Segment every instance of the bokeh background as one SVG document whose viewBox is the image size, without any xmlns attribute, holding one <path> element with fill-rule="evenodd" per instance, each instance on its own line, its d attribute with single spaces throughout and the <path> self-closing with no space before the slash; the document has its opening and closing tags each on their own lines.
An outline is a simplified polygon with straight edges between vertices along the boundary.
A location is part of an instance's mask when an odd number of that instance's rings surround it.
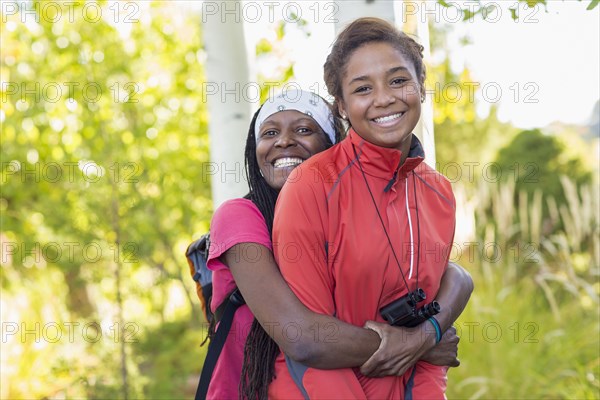
<svg viewBox="0 0 600 400">
<path fill-rule="evenodd" d="M 187 244 L 208 230 L 214 206 L 211 192 L 209 138 L 210 115 L 207 108 L 205 63 L 212 50 L 204 46 L 202 2 L 171 1 L 107 2 L 1 2 L 1 168 L 1 388 L 1 399 L 50 398 L 190 398 L 194 392 L 207 347 L 200 347 L 206 329 L 184 255 Z M 433 103 L 436 167 L 452 181 L 457 199 L 458 231 L 450 258 L 472 272 L 476 292 L 456 325 L 461 337 L 461 366 L 450 371 L 449 399 L 512 398 L 600 398 L 600 266 L 598 181 L 599 145 L 599 0 L 569 1 L 525 0 L 502 4 L 477 0 L 466 6 L 439 1 L 428 4 L 440 17 L 429 15 L 428 95 Z M 301 43 L 332 43 L 333 29 L 325 19 L 326 3 L 313 2 L 302 7 L 321 7 L 321 18 L 274 12 L 272 20 L 244 21 L 250 69 L 263 99 L 274 82 L 311 82 L 323 89 L 320 71 L 326 53 L 308 53 Z M 491 66 L 510 72 L 496 81 L 488 76 Z M 490 22 L 492 7 L 505 10 L 497 21 Z M 525 34 L 517 30 L 528 18 L 530 23 Z"/>
</svg>

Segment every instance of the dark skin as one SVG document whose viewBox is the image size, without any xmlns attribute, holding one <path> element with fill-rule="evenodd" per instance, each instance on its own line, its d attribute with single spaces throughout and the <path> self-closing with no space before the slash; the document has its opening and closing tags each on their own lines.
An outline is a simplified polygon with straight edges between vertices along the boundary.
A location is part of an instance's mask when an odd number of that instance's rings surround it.
<svg viewBox="0 0 600 400">
<path fill-rule="evenodd" d="M 417 351 L 402 359 L 393 356 L 394 352 L 399 350 L 391 349 L 388 343 L 384 343 L 378 351 L 365 363 L 361 367 L 361 372 L 366 376 L 402 375 L 406 370 L 420 359 L 438 365 L 453 367 L 457 367 L 460 363 L 456 356 L 456 351 L 459 339 L 452 324 L 462 312 L 468 301 L 473 289 L 473 283 L 469 274 L 457 264 L 450 262 L 442 278 L 441 285 L 436 298 L 443 305 L 441 311 L 435 317 L 444 333 L 441 341 L 436 345 L 431 346 L 430 337 L 418 337 L 414 338 L 417 343 L 422 339 L 422 344 Z M 383 342 L 393 340 L 394 330 L 398 328 L 384 324 L 370 321 L 364 326 L 379 332 Z M 432 333 L 432 327 L 427 323 L 422 324 Z M 409 339 L 405 339 L 400 345 L 406 345 Z"/>
</svg>

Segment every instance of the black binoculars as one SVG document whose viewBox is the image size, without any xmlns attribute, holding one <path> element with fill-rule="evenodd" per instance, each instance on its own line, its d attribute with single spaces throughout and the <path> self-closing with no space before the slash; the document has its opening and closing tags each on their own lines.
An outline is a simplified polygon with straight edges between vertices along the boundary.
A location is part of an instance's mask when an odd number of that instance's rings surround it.
<svg viewBox="0 0 600 400">
<path fill-rule="evenodd" d="M 420 308 L 416 308 L 418 303 L 426 299 L 425 290 L 418 288 L 412 291 L 388 304 L 384 306 L 380 309 L 380 314 L 390 325 L 406 327 L 413 327 L 417 326 L 431 317 L 439 313 L 441 308 L 438 302 L 434 300 Z"/>
</svg>

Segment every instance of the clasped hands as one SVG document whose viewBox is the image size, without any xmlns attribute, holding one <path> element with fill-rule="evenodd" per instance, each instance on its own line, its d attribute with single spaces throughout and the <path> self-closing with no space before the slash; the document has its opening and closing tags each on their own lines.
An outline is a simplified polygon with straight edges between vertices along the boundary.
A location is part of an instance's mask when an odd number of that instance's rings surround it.
<svg viewBox="0 0 600 400">
<path fill-rule="evenodd" d="M 458 345 L 460 339 L 456 334 L 456 329 L 452 326 L 444 333 L 440 342 L 436 344 L 432 326 L 427 322 L 413 328 L 398 327 L 372 321 L 367 321 L 363 327 L 375 331 L 382 338 L 378 350 L 359 368 L 362 374 L 370 377 L 401 376 L 418 361 L 422 360 L 435 365 L 441 366 L 456 367 L 461 364 L 457 357 Z"/>
</svg>

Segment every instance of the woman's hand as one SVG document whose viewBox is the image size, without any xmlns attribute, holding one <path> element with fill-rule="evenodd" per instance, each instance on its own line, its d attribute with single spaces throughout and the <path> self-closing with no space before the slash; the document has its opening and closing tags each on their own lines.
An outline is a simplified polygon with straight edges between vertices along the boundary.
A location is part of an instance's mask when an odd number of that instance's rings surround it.
<svg viewBox="0 0 600 400">
<path fill-rule="evenodd" d="M 371 377 L 396 376 L 401 376 L 425 354 L 435 346 L 435 335 L 432 329 L 426 329 L 425 323 L 413 328 L 397 327 L 371 321 L 366 321 L 364 328 L 370 329 L 378 333 L 381 339 L 380 345 L 377 351 L 361 366 L 360 370 L 363 375 Z M 434 353 L 439 358 L 441 357 L 439 353 Z"/>
<path fill-rule="evenodd" d="M 420 359 L 429 363 L 440 366 L 457 367 L 461 364 L 457 357 L 458 345 L 460 339 L 456 334 L 456 328 L 452 325 L 444 334 L 440 342 L 422 356 Z"/>
</svg>

